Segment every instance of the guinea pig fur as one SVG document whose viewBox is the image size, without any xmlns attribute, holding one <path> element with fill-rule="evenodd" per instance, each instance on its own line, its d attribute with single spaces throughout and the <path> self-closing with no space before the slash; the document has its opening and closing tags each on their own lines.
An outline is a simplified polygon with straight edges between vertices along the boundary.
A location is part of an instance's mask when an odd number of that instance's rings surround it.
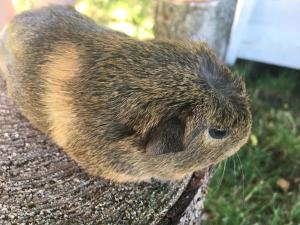
<svg viewBox="0 0 300 225">
<path fill-rule="evenodd" d="M 221 161 L 238 151 L 247 141 L 251 129 L 252 119 L 244 82 L 227 68 L 204 43 L 181 40 L 176 41 L 156 40 L 139 41 L 122 33 L 99 26 L 94 22 L 71 7 L 54 5 L 22 13 L 14 17 L 1 34 L 0 63 L 2 74 L 7 84 L 8 95 L 35 127 L 44 132 L 84 169 L 90 174 L 121 182 L 130 181 L 146 181 L 153 177 L 162 180 L 170 180 L 179 179 L 186 175 Z"/>
</svg>

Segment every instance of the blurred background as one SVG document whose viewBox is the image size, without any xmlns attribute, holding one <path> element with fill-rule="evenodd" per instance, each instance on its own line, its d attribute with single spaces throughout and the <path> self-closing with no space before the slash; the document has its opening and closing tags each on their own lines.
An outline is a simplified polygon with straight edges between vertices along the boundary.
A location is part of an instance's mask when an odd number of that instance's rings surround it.
<svg viewBox="0 0 300 225">
<path fill-rule="evenodd" d="M 300 15 L 300 0 L 292 1 L 292 6 L 286 3 L 291 1 L 276 0 L 279 7 L 270 9 L 266 2 L 261 5 L 252 1 L 238 1 L 235 9 L 232 29 L 228 33 L 227 47 L 224 56 L 218 55 L 232 65 L 232 69 L 237 75 L 242 76 L 245 80 L 251 100 L 254 119 L 253 130 L 248 144 L 237 154 L 220 164 L 217 168 L 211 180 L 209 191 L 205 204 L 205 208 L 207 219 L 205 224 L 226 224 L 230 225 L 251 224 L 293 225 L 300 224 L 300 81 L 299 60 L 297 56 L 300 44 L 298 39 L 300 27 L 299 21 L 293 15 Z M 154 38 L 155 1 L 147 0 L 73 0 L 64 2 L 73 3 L 77 10 L 91 17 L 100 24 L 119 30 L 140 39 Z M 38 6 L 46 1 L 14 0 L 11 8 L 2 8 L 0 26 L 14 14 Z M 202 3 L 207 7 L 215 7 L 217 1 L 201 1 L 189 1 L 193 4 Z M 288 15 L 286 22 L 271 13 L 282 8 L 282 14 Z M 259 16 L 255 15 L 257 9 L 261 10 Z M 275 20 L 275 25 L 268 24 L 271 20 Z M 190 2 L 177 0 L 171 2 Z M 256 29 L 249 21 L 257 25 Z M 280 24 L 276 22 L 276 18 L 281 21 Z M 296 23 L 292 26 L 289 21 Z M 246 61 L 250 59 L 258 62 Z M 241 37 L 241 33 L 247 34 Z M 295 7 L 297 2 L 299 8 Z M 297 8 L 298 13 L 294 14 Z"/>
</svg>

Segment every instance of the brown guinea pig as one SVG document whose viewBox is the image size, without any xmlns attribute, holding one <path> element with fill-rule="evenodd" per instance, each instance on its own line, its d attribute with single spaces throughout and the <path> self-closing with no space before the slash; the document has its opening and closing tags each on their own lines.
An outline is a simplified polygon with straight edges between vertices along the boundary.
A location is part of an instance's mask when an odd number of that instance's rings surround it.
<svg viewBox="0 0 300 225">
<path fill-rule="evenodd" d="M 159 40 L 139 41 L 119 32 L 97 26 L 95 22 L 70 7 L 52 5 L 48 7 L 22 13 L 13 18 L 1 34 L 0 59 L 1 70 L 7 84 L 8 95 L 20 108 L 33 125 L 48 135 L 73 159 L 90 174 L 121 182 L 130 181 L 145 181 L 152 177 L 163 180 L 178 179 L 192 172 L 217 163 L 235 153 L 247 140 L 250 132 L 252 120 L 244 82 L 232 75 L 229 69 L 219 61 L 206 44 L 186 41 L 175 41 Z"/>
</svg>

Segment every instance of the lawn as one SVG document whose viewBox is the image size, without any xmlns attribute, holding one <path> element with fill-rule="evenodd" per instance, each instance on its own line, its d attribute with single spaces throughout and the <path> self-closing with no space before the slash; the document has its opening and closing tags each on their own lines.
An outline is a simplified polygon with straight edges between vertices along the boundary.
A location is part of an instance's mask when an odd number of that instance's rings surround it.
<svg viewBox="0 0 300 225">
<path fill-rule="evenodd" d="M 244 77 L 248 88 L 248 92 L 251 98 L 254 121 L 252 134 L 248 144 L 237 154 L 222 163 L 218 166 L 210 183 L 209 193 L 207 197 L 205 206 L 208 218 L 206 224 L 250 225 L 259 224 L 275 225 L 300 224 L 300 75 L 299 71 L 246 62 L 241 62 L 232 69 Z"/>
</svg>

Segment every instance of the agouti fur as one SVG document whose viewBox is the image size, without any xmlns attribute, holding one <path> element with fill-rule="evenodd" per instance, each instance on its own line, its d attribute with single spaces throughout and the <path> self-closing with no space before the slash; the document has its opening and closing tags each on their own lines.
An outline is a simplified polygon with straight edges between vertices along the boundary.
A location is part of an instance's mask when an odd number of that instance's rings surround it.
<svg viewBox="0 0 300 225">
<path fill-rule="evenodd" d="M 163 180 L 178 179 L 196 170 L 215 164 L 233 154 L 247 141 L 250 132 L 252 120 L 244 82 L 232 74 L 228 68 L 220 62 L 211 50 L 205 44 L 181 40 L 176 41 L 158 40 L 139 41 L 122 33 L 101 27 L 87 17 L 78 13 L 73 7 L 52 5 L 15 16 L 2 32 L 0 50 L 0 67 L 7 84 L 8 95 L 20 108 L 33 125 L 48 135 L 73 159 L 90 174 L 121 182 L 130 181 L 147 181 L 152 177 Z"/>
</svg>

